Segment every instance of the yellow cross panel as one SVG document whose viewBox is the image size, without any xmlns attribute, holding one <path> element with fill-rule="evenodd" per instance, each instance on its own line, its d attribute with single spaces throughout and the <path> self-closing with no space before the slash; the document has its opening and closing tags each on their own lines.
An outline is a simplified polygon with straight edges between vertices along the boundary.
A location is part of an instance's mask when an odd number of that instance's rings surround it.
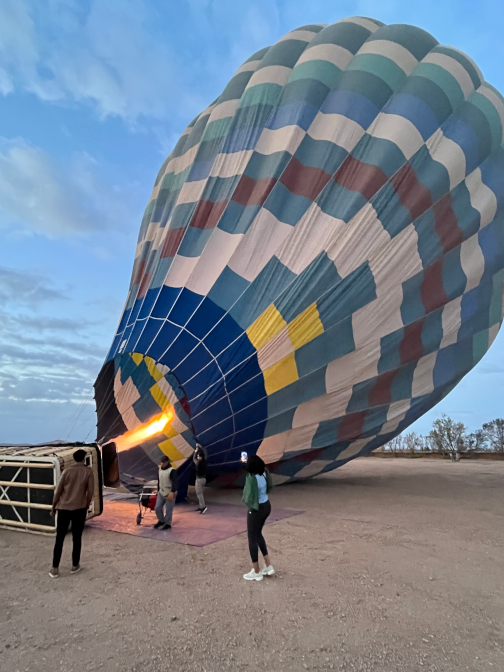
<svg viewBox="0 0 504 672">
<path fill-rule="evenodd" d="M 309 342 L 324 332 L 324 328 L 319 316 L 316 304 L 315 302 L 294 319 L 288 326 L 288 332 L 290 340 L 295 350 Z"/>
<path fill-rule="evenodd" d="M 168 399 L 164 393 L 159 387 L 157 383 L 149 389 L 152 396 L 162 411 L 163 410 L 168 407 L 170 403 Z"/>
<path fill-rule="evenodd" d="M 272 303 L 247 330 L 246 332 L 250 341 L 257 350 L 268 342 L 286 326 L 286 322 Z"/>
<path fill-rule="evenodd" d="M 166 440 L 158 444 L 161 451 L 166 455 L 173 461 L 181 460 L 185 460 L 185 456 L 180 452 L 170 440 Z"/>
<path fill-rule="evenodd" d="M 137 366 L 141 363 L 143 359 L 143 355 L 139 353 L 132 353 L 131 356 Z"/>
<path fill-rule="evenodd" d="M 277 391 L 298 380 L 299 378 L 294 353 L 290 353 L 290 354 L 263 372 L 265 387 L 267 394 L 270 395 Z"/>
<path fill-rule="evenodd" d="M 163 378 L 163 374 L 157 369 L 155 362 L 151 357 L 145 357 L 144 360 L 149 372 L 153 379 L 157 382 L 162 378 Z"/>
</svg>

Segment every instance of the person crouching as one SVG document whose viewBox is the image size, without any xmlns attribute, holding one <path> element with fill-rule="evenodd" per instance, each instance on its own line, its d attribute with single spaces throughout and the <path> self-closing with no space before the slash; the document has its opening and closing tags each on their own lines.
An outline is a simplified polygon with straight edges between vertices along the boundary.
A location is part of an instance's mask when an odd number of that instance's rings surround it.
<svg viewBox="0 0 504 672">
<path fill-rule="evenodd" d="M 177 493 L 178 483 L 178 477 L 176 469 L 172 466 L 170 458 L 164 456 L 161 460 L 159 467 L 158 478 L 158 490 L 155 511 L 159 522 L 154 525 L 154 528 L 171 529 L 172 517 Z"/>
</svg>

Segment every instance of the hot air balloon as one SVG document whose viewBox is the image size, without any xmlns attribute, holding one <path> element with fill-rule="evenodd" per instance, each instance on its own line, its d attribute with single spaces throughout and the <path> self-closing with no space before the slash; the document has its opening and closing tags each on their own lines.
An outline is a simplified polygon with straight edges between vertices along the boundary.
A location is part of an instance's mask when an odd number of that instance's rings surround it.
<svg viewBox="0 0 504 672">
<path fill-rule="evenodd" d="M 192 450 L 199 442 L 208 452 L 208 479 L 222 485 L 238 484 L 241 453 L 261 455 L 278 484 L 329 471 L 386 443 L 439 402 L 481 359 L 497 335 L 503 316 L 504 242 L 504 100 L 463 52 L 440 45 L 428 32 L 409 25 L 388 25 L 360 16 L 328 25 L 305 25 L 251 56 L 237 71 L 220 96 L 189 125 L 160 169 L 141 225 L 129 294 L 113 343 L 95 385 L 99 443 L 115 442 L 119 480 L 132 489 L 156 474 L 156 463 L 166 453 L 179 468 L 181 483 L 190 479 Z"/>
</svg>

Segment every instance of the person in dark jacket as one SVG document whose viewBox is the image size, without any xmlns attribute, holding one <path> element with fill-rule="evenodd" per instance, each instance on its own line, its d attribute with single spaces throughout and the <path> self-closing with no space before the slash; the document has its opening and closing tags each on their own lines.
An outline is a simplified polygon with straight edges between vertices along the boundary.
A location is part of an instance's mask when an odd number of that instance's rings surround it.
<svg viewBox="0 0 504 672">
<path fill-rule="evenodd" d="M 271 506 L 268 495 L 272 488 L 271 477 L 262 459 L 256 455 L 249 457 L 246 464 L 247 474 L 243 494 L 243 500 L 248 507 L 247 526 L 249 550 L 253 566 L 252 570 L 243 576 L 244 579 L 260 581 L 265 576 L 273 575 L 275 571 L 270 561 L 266 544 L 262 532 L 265 523 L 271 512 Z M 259 570 L 258 554 L 259 548 L 263 556 L 265 565 L 263 569 Z"/>
<path fill-rule="evenodd" d="M 158 475 L 158 490 L 155 511 L 159 522 L 154 525 L 154 528 L 171 529 L 172 518 L 178 487 L 178 475 L 176 469 L 172 466 L 171 461 L 167 456 L 163 456 L 160 463 Z"/>
<path fill-rule="evenodd" d="M 57 524 L 56 537 L 53 556 L 53 563 L 49 575 L 53 578 L 59 578 L 59 566 L 65 537 L 71 522 L 73 542 L 71 574 L 76 574 L 80 569 L 81 540 L 88 509 L 91 503 L 94 493 L 94 479 L 92 470 L 85 465 L 86 452 L 82 448 L 73 453 L 75 464 L 64 470 L 54 495 L 51 513 L 52 518 L 57 514 Z"/>
<path fill-rule="evenodd" d="M 207 510 L 204 495 L 204 490 L 206 483 L 206 474 L 207 462 L 205 453 L 201 446 L 198 443 L 196 449 L 194 452 L 193 459 L 196 469 L 195 488 L 197 497 L 198 497 L 199 506 L 197 510 L 200 514 L 204 514 Z"/>
</svg>

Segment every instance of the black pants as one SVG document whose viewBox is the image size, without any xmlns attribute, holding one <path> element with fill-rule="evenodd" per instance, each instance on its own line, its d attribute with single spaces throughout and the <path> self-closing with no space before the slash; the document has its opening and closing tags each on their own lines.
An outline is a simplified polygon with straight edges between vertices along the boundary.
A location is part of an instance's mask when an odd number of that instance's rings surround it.
<svg viewBox="0 0 504 672">
<path fill-rule="evenodd" d="M 251 509 L 248 511 L 247 520 L 247 529 L 250 555 L 253 563 L 258 563 L 258 548 L 265 557 L 268 553 L 266 543 L 262 534 L 263 527 L 267 519 L 271 512 L 271 505 L 268 499 L 265 503 L 259 504 L 259 509 L 258 511 Z"/>
<path fill-rule="evenodd" d="M 64 541 L 70 522 L 72 523 L 73 550 L 72 551 L 72 563 L 74 567 L 79 565 L 81 550 L 81 541 L 87 513 L 87 508 L 75 510 L 58 510 L 57 515 L 57 523 L 56 538 L 53 557 L 53 567 L 58 569 L 61 557 Z"/>
</svg>

